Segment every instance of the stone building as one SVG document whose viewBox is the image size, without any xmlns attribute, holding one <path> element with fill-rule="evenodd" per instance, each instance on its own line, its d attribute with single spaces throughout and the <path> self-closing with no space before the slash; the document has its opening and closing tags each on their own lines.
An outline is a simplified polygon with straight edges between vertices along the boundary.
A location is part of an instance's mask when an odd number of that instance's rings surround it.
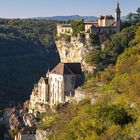
<svg viewBox="0 0 140 140">
<path fill-rule="evenodd" d="M 38 91 L 40 94 L 40 102 L 45 104 L 46 103 L 49 101 L 49 93 L 48 89 L 49 91 L 48 82 L 48 77 L 43 78 L 42 76 L 38 83 Z"/>
<path fill-rule="evenodd" d="M 121 31 L 120 30 L 121 22 L 121 11 L 119 5 L 119 3 L 117 3 L 117 7 L 115 11 L 115 17 L 114 17 L 111 15 L 104 15 L 106 16 L 101 15 L 99 19 L 95 22 L 87 22 L 83 21 L 83 23 L 85 27 L 85 33 L 91 33 L 95 31 L 99 31 L 97 32 L 104 31 L 113 30 L 117 32 Z M 58 24 L 57 27 L 57 33 L 59 37 L 61 34 L 65 34 L 70 35 L 72 34 L 73 30 L 70 24 Z"/>
<path fill-rule="evenodd" d="M 53 106 L 59 103 L 64 103 L 69 101 L 69 97 L 74 96 L 74 91 L 77 87 L 81 85 L 83 81 L 83 75 L 80 63 L 59 63 L 50 73 L 49 71 L 47 75 L 44 79 L 43 76 L 39 81 L 34 87 L 34 88 L 30 97 L 29 106 L 29 112 L 31 113 L 39 111 L 40 112 L 45 112 L 48 108 Z"/>
<path fill-rule="evenodd" d="M 59 63 L 49 74 L 49 86 L 50 104 L 52 106 L 58 103 L 63 103 L 68 102 L 69 98 L 70 97 L 74 95 L 74 90 L 79 86 L 82 84 L 82 72 L 80 63 Z"/>
<path fill-rule="evenodd" d="M 29 106 L 29 111 L 30 113 L 37 112 L 39 110 L 40 112 L 44 112 L 48 106 L 49 100 L 49 88 L 48 81 L 48 77 L 47 75 L 44 79 L 42 76 L 38 83 L 34 85 L 34 87 L 32 91 L 32 93 L 30 97 Z"/>
<path fill-rule="evenodd" d="M 101 27 L 108 27 L 114 25 L 115 21 L 115 18 L 111 15 L 106 15 L 104 16 L 100 16 L 99 20 L 98 21 L 98 26 Z"/>
<path fill-rule="evenodd" d="M 69 24 L 57 24 L 57 33 L 59 37 L 61 35 L 59 34 L 64 34 L 71 35 L 73 31 L 71 25 Z"/>
</svg>

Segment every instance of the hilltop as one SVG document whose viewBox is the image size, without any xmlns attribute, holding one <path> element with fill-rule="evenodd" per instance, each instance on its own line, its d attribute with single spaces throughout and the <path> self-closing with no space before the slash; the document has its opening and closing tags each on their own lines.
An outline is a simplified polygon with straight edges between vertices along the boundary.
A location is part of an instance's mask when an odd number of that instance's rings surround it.
<svg viewBox="0 0 140 140">
<path fill-rule="evenodd" d="M 63 21 L 76 20 L 83 19 L 89 21 L 96 21 L 98 18 L 95 16 L 85 16 L 75 15 L 72 15 L 68 16 L 59 16 L 45 17 L 38 17 L 34 19 L 41 19 L 52 20 Z"/>
</svg>

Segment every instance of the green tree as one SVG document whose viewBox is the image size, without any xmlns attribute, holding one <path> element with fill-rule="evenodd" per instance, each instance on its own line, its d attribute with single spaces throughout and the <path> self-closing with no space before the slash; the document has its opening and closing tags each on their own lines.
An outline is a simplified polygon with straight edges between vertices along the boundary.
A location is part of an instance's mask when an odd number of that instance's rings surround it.
<svg viewBox="0 0 140 140">
<path fill-rule="evenodd" d="M 73 21 L 71 24 L 73 31 L 73 35 L 76 36 L 80 33 L 82 33 L 84 30 L 84 25 L 83 21 L 79 20 L 80 21 Z"/>
</svg>

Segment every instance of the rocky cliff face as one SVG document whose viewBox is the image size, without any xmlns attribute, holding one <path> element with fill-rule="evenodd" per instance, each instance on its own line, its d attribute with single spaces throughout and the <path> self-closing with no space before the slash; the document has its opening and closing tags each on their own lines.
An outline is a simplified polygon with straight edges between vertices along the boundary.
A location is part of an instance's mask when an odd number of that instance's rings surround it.
<svg viewBox="0 0 140 140">
<path fill-rule="evenodd" d="M 83 71 L 87 71 L 92 72 L 94 71 L 95 67 L 91 66 L 85 62 L 85 56 L 88 51 L 90 51 L 90 48 L 88 42 L 83 39 L 79 37 L 75 38 L 76 37 L 71 37 L 71 41 L 69 42 L 66 41 L 62 39 L 58 39 L 60 40 L 56 41 L 56 45 L 59 52 L 61 62 L 76 62 L 81 63 Z"/>
</svg>

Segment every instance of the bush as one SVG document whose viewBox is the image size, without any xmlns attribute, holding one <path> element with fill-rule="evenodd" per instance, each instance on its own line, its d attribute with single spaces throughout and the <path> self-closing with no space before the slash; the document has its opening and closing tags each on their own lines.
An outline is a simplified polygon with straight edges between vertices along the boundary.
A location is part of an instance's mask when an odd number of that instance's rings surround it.
<svg viewBox="0 0 140 140">
<path fill-rule="evenodd" d="M 84 31 L 84 25 L 83 21 L 79 21 L 81 20 L 77 21 L 73 21 L 71 24 L 73 31 L 73 36 L 77 36 L 79 34 Z"/>
</svg>

